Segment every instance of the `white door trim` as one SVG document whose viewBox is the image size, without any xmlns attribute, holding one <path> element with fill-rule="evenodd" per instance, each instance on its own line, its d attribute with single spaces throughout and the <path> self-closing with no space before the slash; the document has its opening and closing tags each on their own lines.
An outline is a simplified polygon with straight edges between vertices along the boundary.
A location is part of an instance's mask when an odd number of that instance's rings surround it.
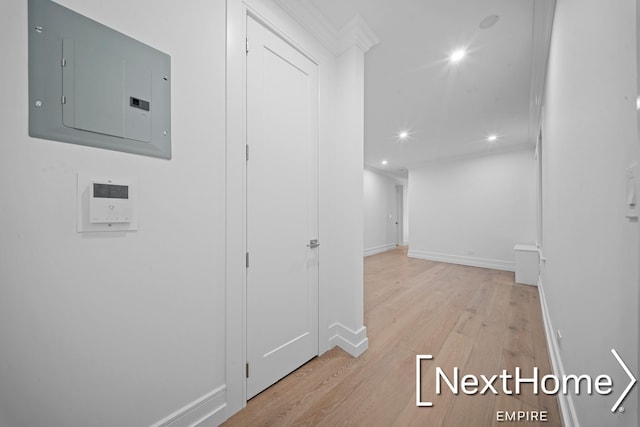
<svg viewBox="0 0 640 427">
<path fill-rule="evenodd" d="M 226 250 L 226 350 L 225 379 L 227 387 L 227 418 L 246 406 L 246 386 L 243 376 L 246 357 L 245 342 L 245 314 L 244 303 L 246 292 L 246 274 L 245 267 L 246 237 L 245 223 L 246 207 L 244 191 L 246 178 L 245 147 L 246 143 L 245 128 L 246 115 L 245 94 L 246 55 L 245 50 L 246 26 L 246 6 L 242 1 L 227 0 L 227 50 L 226 77 L 227 83 L 226 116 L 226 232 L 225 240 Z"/>
</svg>

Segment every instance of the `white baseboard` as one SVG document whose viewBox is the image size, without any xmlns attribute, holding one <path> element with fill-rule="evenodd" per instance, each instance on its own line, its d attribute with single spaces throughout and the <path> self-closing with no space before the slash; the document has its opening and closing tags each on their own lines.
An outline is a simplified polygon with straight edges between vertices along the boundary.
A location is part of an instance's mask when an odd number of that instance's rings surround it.
<svg viewBox="0 0 640 427">
<path fill-rule="evenodd" d="M 338 346 L 354 357 L 358 357 L 368 349 L 368 339 L 366 333 L 366 327 L 364 326 L 357 331 L 352 330 L 339 323 L 335 323 L 329 327 L 329 349 Z"/>
<path fill-rule="evenodd" d="M 364 249 L 364 257 L 388 251 L 395 249 L 397 245 L 394 242 L 393 244 L 389 244 L 370 248 Z"/>
<path fill-rule="evenodd" d="M 477 267 L 515 272 L 515 262 L 504 261 L 454 255 L 419 251 L 413 250 L 408 250 L 408 257 L 455 264 Z"/>
<path fill-rule="evenodd" d="M 538 287 L 542 314 L 546 335 L 547 346 L 552 366 L 553 373 L 557 376 L 562 376 L 566 375 L 563 365 L 559 347 L 548 309 L 544 292 L 544 288 L 541 280 L 539 278 Z M 571 395 L 560 393 L 557 396 L 560 409 L 560 413 L 564 427 L 580 427 L 576 412 Z"/>
<path fill-rule="evenodd" d="M 190 403 L 158 422 L 152 425 L 152 427 L 215 427 L 221 424 L 225 419 L 226 395 L 226 386 L 223 385 Z"/>
</svg>

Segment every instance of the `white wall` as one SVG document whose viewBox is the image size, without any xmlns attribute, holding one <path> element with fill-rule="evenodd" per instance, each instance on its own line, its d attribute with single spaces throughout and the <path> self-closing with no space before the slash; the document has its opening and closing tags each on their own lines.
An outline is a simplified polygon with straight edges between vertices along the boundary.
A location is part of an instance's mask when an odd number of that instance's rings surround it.
<svg viewBox="0 0 640 427">
<path fill-rule="evenodd" d="M 638 323 L 638 224 L 625 221 L 625 168 L 638 159 L 636 125 L 636 4 L 635 0 L 604 2 L 597 0 L 561 0 L 557 3 L 547 78 L 543 124 L 543 255 L 547 260 L 542 266 L 542 283 L 553 333 L 560 329 L 563 337 L 559 343 L 552 334 L 551 339 L 566 373 L 607 374 L 614 378 L 614 392 L 608 397 L 582 395 L 572 397 L 577 421 L 586 426 L 637 426 L 637 386 L 624 403 L 625 414 L 611 414 L 610 410 L 628 382 L 621 368 L 609 351 L 614 347 L 637 375 Z"/>
<path fill-rule="evenodd" d="M 509 270 L 514 270 L 514 243 L 535 243 L 535 165 L 533 151 L 528 149 L 484 156 L 445 161 L 409 171 L 409 214 L 411 226 L 409 237 L 410 244 L 409 256 L 433 260 Z"/>
<path fill-rule="evenodd" d="M 399 183 L 395 180 L 387 176 L 365 168 L 363 181 L 364 189 L 364 256 L 371 255 L 395 248 L 397 243 L 397 226 L 395 221 L 399 221 L 398 212 L 398 197 L 396 187 Z"/>
<path fill-rule="evenodd" d="M 225 384 L 224 194 L 225 164 L 225 5 L 223 1 L 190 0 L 185 2 L 72 0 L 59 0 L 64 5 L 172 55 L 172 97 L 173 159 L 169 161 L 27 137 L 27 1 L 2 1 L 0 17 L 0 44 L 5 63 L 1 71 L 3 96 L 12 101 L 0 104 L 2 136 L 0 147 L 0 337 L 0 425 L 12 427 L 150 425 Z M 130 175 L 139 177 L 139 231 L 122 234 L 76 234 L 76 172 L 80 170 L 111 176 Z"/>
</svg>

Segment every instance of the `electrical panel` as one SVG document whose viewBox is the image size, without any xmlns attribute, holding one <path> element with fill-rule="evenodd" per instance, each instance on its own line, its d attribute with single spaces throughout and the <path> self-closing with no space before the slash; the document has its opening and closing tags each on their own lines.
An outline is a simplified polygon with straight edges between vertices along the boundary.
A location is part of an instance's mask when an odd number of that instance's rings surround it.
<svg viewBox="0 0 640 427">
<path fill-rule="evenodd" d="M 171 158 L 170 94 L 171 90 L 170 56 L 49 0 L 29 0 L 29 134 L 35 137 L 162 158 Z"/>
</svg>

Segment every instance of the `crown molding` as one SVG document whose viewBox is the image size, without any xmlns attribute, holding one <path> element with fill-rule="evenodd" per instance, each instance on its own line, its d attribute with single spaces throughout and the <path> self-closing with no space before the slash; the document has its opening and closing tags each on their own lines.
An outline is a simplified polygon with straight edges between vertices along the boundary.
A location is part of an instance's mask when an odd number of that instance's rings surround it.
<svg viewBox="0 0 640 427">
<path fill-rule="evenodd" d="M 379 43 L 379 39 L 363 18 L 357 13 L 339 32 L 339 44 L 341 53 L 353 46 L 356 46 L 365 53 Z"/>
<path fill-rule="evenodd" d="M 533 160 L 535 149 L 535 145 L 528 141 L 489 148 L 481 149 L 477 149 L 473 151 L 443 153 L 426 160 L 413 163 L 406 166 L 409 171 L 434 166 L 439 166 L 448 162 L 455 162 L 471 160 L 492 156 L 511 153 L 521 151 L 530 151 Z"/>
<path fill-rule="evenodd" d="M 394 181 L 396 184 L 405 185 L 408 183 L 408 169 L 404 173 L 400 172 L 393 172 L 388 170 L 384 170 L 373 164 L 364 163 L 364 169 L 377 174 L 382 175 Z"/>
<path fill-rule="evenodd" d="M 335 28 L 313 3 L 309 0 L 272 0 L 279 6 L 304 28 L 324 46 L 335 55 L 339 56 L 347 50 L 354 46 L 366 53 L 370 48 L 379 43 L 379 39 L 373 31 L 359 14 L 355 15 L 343 28 L 339 30 Z"/>
<path fill-rule="evenodd" d="M 540 131 L 542 110 L 544 98 L 544 92 L 552 32 L 556 0 L 536 0 L 534 4 L 533 38 L 532 55 L 532 76 L 530 92 L 530 112 L 529 135 L 530 142 L 536 143 Z"/>
</svg>

